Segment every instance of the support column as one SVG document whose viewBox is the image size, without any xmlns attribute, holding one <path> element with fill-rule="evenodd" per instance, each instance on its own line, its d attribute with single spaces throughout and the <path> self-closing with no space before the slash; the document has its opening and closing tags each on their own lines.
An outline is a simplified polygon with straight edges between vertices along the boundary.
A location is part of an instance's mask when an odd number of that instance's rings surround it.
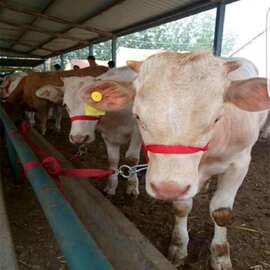
<svg viewBox="0 0 270 270">
<path fill-rule="evenodd" d="M 217 9 L 216 17 L 215 30 L 214 42 L 213 47 L 213 51 L 214 55 L 219 56 L 221 55 L 222 46 L 223 32 L 224 27 L 225 11 L 225 4 L 223 3 L 219 3 Z"/>
<path fill-rule="evenodd" d="M 61 66 L 63 70 L 65 69 L 65 65 L 64 58 L 63 54 L 60 55 Z"/>
<path fill-rule="evenodd" d="M 111 51 L 112 56 L 112 60 L 116 63 L 116 55 L 117 43 L 116 45 L 117 41 L 117 39 L 115 36 L 112 40 Z"/>
<path fill-rule="evenodd" d="M 93 44 L 90 44 L 89 47 L 89 55 L 93 55 Z"/>
</svg>

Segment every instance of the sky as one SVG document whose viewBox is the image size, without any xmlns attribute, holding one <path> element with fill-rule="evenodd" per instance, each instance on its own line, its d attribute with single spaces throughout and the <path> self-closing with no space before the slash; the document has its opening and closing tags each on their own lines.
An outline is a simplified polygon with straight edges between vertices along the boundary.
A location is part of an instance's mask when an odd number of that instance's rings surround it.
<svg viewBox="0 0 270 270">
<path fill-rule="evenodd" d="M 232 51 L 233 52 L 240 48 L 244 44 L 250 40 L 266 28 L 266 17 L 267 11 L 270 7 L 270 0 L 240 0 L 240 1 L 227 5 L 225 14 L 224 35 L 232 33 L 237 35 L 236 43 Z M 266 34 L 263 34 L 258 38 L 246 47 L 234 55 L 239 56 L 247 58 L 253 62 L 258 68 L 261 76 L 266 76 Z M 268 45 L 270 51 L 270 39 Z M 269 33 L 269 40 L 270 38 L 270 30 Z"/>
</svg>

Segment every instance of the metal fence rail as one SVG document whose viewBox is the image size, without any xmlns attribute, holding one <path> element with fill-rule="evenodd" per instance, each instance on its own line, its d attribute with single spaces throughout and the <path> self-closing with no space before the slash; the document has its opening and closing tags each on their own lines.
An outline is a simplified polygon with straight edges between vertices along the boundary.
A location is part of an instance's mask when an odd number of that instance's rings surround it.
<svg viewBox="0 0 270 270">
<path fill-rule="evenodd" d="M 81 223 L 73 210 L 58 189 L 53 180 L 41 166 L 26 171 L 26 175 L 29 180 L 38 199 L 41 205 L 58 243 L 70 269 L 79 270 L 106 270 L 113 269 L 94 241 Z M 15 126 L 1 106 L 0 107 L 0 118 L 5 128 L 5 133 L 15 150 L 22 164 L 38 160 L 34 153 L 26 143 L 18 132 Z"/>
</svg>

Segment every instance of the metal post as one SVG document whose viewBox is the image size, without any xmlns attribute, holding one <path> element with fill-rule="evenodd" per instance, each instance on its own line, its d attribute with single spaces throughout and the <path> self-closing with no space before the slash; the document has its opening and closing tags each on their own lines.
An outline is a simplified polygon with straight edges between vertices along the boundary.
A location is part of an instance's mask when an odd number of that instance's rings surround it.
<svg viewBox="0 0 270 270">
<path fill-rule="evenodd" d="M 54 233 L 56 239 L 67 262 L 70 270 L 112 270 L 112 266 L 106 259 L 93 239 L 88 233 L 80 221 L 71 207 L 67 202 L 52 179 L 40 165 L 38 159 L 30 148 L 24 141 L 13 123 L 0 105 L 0 117 L 4 125 L 6 133 L 18 155 L 22 164 L 24 165 L 35 164 L 35 166 L 30 167 L 25 173 L 40 203 Z"/>
<path fill-rule="evenodd" d="M 116 63 L 117 58 L 116 55 L 117 43 L 117 39 L 115 36 L 112 40 L 111 46 L 111 50 L 112 60 Z"/>
<path fill-rule="evenodd" d="M 223 3 L 219 3 L 217 7 L 216 17 L 215 28 L 215 34 L 214 38 L 213 51 L 214 55 L 219 56 L 221 55 L 222 47 L 223 32 L 225 15 L 225 4 Z"/>
<path fill-rule="evenodd" d="M 93 44 L 90 44 L 89 47 L 89 55 L 93 55 Z"/>
<path fill-rule="evenodd" d="M 65 67 L 64 57 L 62 53 L 60 56 L 61 66 L 61 67 L 64 71 Z"/>
<path fill-rule="evenodd" d="M 46 61 L 44 61 L 43 66 L 43 70 L 45 73 L 46 69 Z"/>
</svg>

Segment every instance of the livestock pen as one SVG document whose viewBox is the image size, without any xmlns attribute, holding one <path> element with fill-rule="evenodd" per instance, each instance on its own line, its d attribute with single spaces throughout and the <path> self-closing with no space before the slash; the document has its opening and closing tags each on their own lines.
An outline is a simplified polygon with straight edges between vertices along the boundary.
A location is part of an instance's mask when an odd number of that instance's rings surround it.
<svg viewBox="0 0 270 270">
<path fill-rule="evenodd" d="M 46 136 L 42 136 L 34 129 L 29 129 L 28 135 L 22 134 L 23 138 L 3 110 L 1 109 L 2 128 L 1 145 L 1 166 L 4 182 L 4 197 L 7 210 L 0 210 L 4 220 L 0 235 L 8 236 L 7 246 L 11 249 L 0 247 L 0 264 L 13 263 L 12 269 L 16 269 L 15 253 L 20 269 L 40 269 L 44 270 L 65 269 L 117 269 L 121 270 L 144 269 L 176 269 L 167 259 L 174 222 L 174 211 L 170 202 L 156 200 L 150 197 L 145 190 L 145 172 L 139 172 L 139 194 L 136 198 L 125 193 L 127 181 L 121 176 L 115 197 L 105 193 L 106 177 L 99 179 L 78 177 L 63 175 L 55 183 L 48 167 L 43 168 L 30 148 L 35 145 L 60 162 L 61 169 L 104 169 L 108 172 L 109 165 L 107 160 L 106 147 L 101 136 L 97 133 L 96 140 L 78 153 L 78 147 L 69 142 L 70 119 L 64 118 L 60 132 L 56 132 L 49 126 Z M 261 34 L 254 33 L 251 27 L 249 36 L 245 40 L 238 36 L 228 35 L 229 23 L 234 5 L 248 0 L 197 0 L 175 1 L 164 0 L 140 1 L 127 0 L 99 1 L 80 1 L 60 0 L 31 0 L 27 1 L 15 0 L 0 0 L 0 71 L 6 73 L 19 70 L 30 72 L 35 71 L 49 71 L 53 64 L 60 62 L 63 68 L 69 59 L 78 57 L 85 58 L 89 55 L 99 56 L 104 63 L 109 60 L 123 64 L 131 56 L 118 54 L 121 48 L 130 46 L 134 52 L 134 60 L 142 60 L 148 54 L 163 50 L 191 51 L 201 48 L 212 51 L 217 56 L 233 55 L 249 57 L 258 65 L 261 76 L 265 76 L 261 61 L 263 48 L 255 53 L 248 49 L 265 34 L 264 24 Z M 270 269 L 270 210 L 269 206 L 270 150 L 269 138 L 257 142 L 252 152 L 252 160 L 248 174 L 237 196 L 234 208 L 234 219 L 228 227 L 232 261 L 235 270 L 253 269 L 257 270 Z M 194 206 L 189 218 L 189 255 L 185 261 L 178 269 L 208 269 L 210 257 L 209 248 L 213 232 L 213 223 L 209 214 L 209 202 L 216 188 L 215 178 L 208 189 L 195 196 Z M 121 153 L 120 165 L 126 165 L 124 154 L 125 146 Z M 266 6 L 264 1 L 254 8 L 254 13 L 262 7 Z M 21 163 L 24 167 L 28 180 L 24 180 Z M 10 230 L 16 251 L 12 249 Z M 4 261 L 1 257 L 8 253 L 10 257 Z M 22 109 L 17 111 L 17 117 L 24 113 Z M 203 22 L 203 27 L 197 27 L 200 23 L 199 16 Z M 8 215 L 10 225 L 9 229 L 6 220 Z M 139 48 L 145 49 L 141 56 Z M 243 7 L 243 22 L 246 18 Z M 15 102 L 14 111 L 19 108 Z M 144 163 L 143 153 L 140 162 Z M 44 181 L 48 182 L 48 186 L 44 186 Z M 242 34 L 240 28 L 235 29 Z"/>
</svg>

